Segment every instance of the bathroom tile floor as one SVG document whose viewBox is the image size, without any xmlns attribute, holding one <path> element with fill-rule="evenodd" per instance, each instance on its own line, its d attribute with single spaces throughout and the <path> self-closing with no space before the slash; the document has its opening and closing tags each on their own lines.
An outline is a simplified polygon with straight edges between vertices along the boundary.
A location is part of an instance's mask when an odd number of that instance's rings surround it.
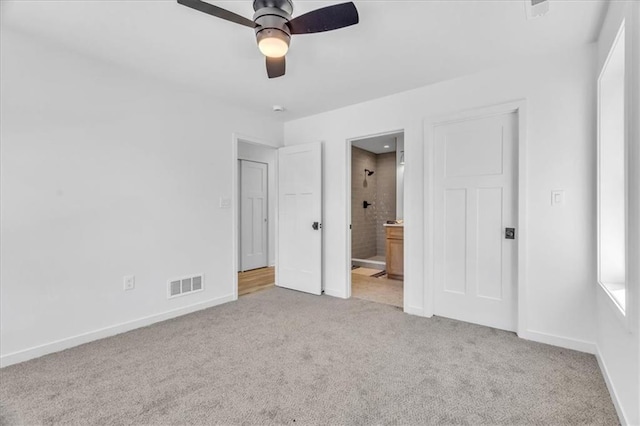
<svg viewBox="0 0 640 426">
<path fill-rule="evenodd" d="M 386 278 L 376 278 L 352 273 L 352 296 L 357 298 L 374 302 L 386 304 L 402 308 L 403 306 L 403 281 L 393 280 Z"/>
</svg>

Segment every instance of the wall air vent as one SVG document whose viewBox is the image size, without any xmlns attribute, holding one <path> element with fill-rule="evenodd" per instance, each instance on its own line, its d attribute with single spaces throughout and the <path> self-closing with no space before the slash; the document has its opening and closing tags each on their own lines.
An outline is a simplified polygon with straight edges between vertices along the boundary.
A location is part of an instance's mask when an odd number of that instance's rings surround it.
<svg viewBox="0 0 640 426">
<path fill-rule="evenodd" d="M 172 279 L 168 281 L 168 298 L 172 298 L 196 292 L 202 291 L 204 287 L 204 274 L 199 274 L 197 275 L 184 277 Z"/>
<path fill-rule="evenodd" d="M 545 15 L 549 12 L 550 0 L 525 0 L 525 5 L 527 17 L 529 20 L 541 17 Z"/>
</svg>

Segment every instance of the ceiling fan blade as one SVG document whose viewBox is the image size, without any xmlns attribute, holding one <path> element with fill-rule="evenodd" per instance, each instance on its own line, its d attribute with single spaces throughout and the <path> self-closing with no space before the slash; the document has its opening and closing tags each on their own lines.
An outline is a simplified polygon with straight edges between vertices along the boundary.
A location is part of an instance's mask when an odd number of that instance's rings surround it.
<svg viewBox="0 0 640 426">
<path fill-rule="evenodd" d="M 207 14 L 232 22 L 252 28 L 258 26 L 252 21 L 239 15 L 214 5 L 198 0 L 177 0 L 179 4 L 183 5 Z"/>
<path fill-rule="evenodd" d="M 284 56 L 280 58 L 274 58 L 266 57 L 266 63 L 267 73 L 269 78 L 275 78 L 283 76 L 285 74 L 286 66 L 286 61 Z"/>
<path fill-rule="evenodd" d="M 358 11 L 353 3 L 349 2 L 330 6 L 312 11 L 295 18 L 288 22 L 288 24 L 292 34 L 303 34 L 323 32 L 342 28 L 357 24 L 359 21 Z"/>
</svg>

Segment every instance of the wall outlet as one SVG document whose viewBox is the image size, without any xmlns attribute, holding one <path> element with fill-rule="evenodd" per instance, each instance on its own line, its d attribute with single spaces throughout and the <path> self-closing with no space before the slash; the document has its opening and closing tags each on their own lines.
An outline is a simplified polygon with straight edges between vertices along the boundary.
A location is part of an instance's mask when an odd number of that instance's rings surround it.
<svg viewBox="0 0 640 426">
<path fill-rule="evenodd" d="M 125 291 L 131 290 L 135 289 L 135 276 L 131 275 L 132 276 L 126 276 L 123 278 L 124 288 Z"/>
</svg>

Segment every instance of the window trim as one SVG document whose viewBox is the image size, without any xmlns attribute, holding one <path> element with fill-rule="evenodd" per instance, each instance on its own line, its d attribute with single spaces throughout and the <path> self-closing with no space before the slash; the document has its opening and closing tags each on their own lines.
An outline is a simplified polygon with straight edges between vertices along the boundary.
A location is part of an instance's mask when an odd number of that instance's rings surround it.
<svg viewBox="0 0 640 426">
<path fill-rule="evenodd" d="M 610 288 L 613 284 L 601 281 L 601 154 L 601 144 L 602 138 L 601 113 L 602 81 L 618 44 L 621 40 L 625 41 L 624 57 L 625 61 L 624 80 L 624 93 L 627 93 L 628 81 L 627 62 L 628 50 L 626 44 L 626 20 L 622 19 L 616 35 L 611 44 L 606 58 L 600 71 L 597 81 L 597 150 L 596 154 L 597 170 L 597 204 L 596 209 L 597 216 L 596 220 L 597 224 L 597 279 L 598 285 L 606 295 L 613 310 L 622 322 L 628 325 L 628 272 L 628 250 L 629 246 L 628 235 L 629 218 L 628 213 L 628 204 L 629 196 L 628 192 L 629 148 L 628 121 L 629 115 L 629 98 L 625 95 L 624 104 L 623 131 L 624 145 L 624 192 L 625 254 L 625 280 L 624 284 L 625 294 L 625 306 L 621 306 L 620 302 L 614 297 Z"/>
</svg>

